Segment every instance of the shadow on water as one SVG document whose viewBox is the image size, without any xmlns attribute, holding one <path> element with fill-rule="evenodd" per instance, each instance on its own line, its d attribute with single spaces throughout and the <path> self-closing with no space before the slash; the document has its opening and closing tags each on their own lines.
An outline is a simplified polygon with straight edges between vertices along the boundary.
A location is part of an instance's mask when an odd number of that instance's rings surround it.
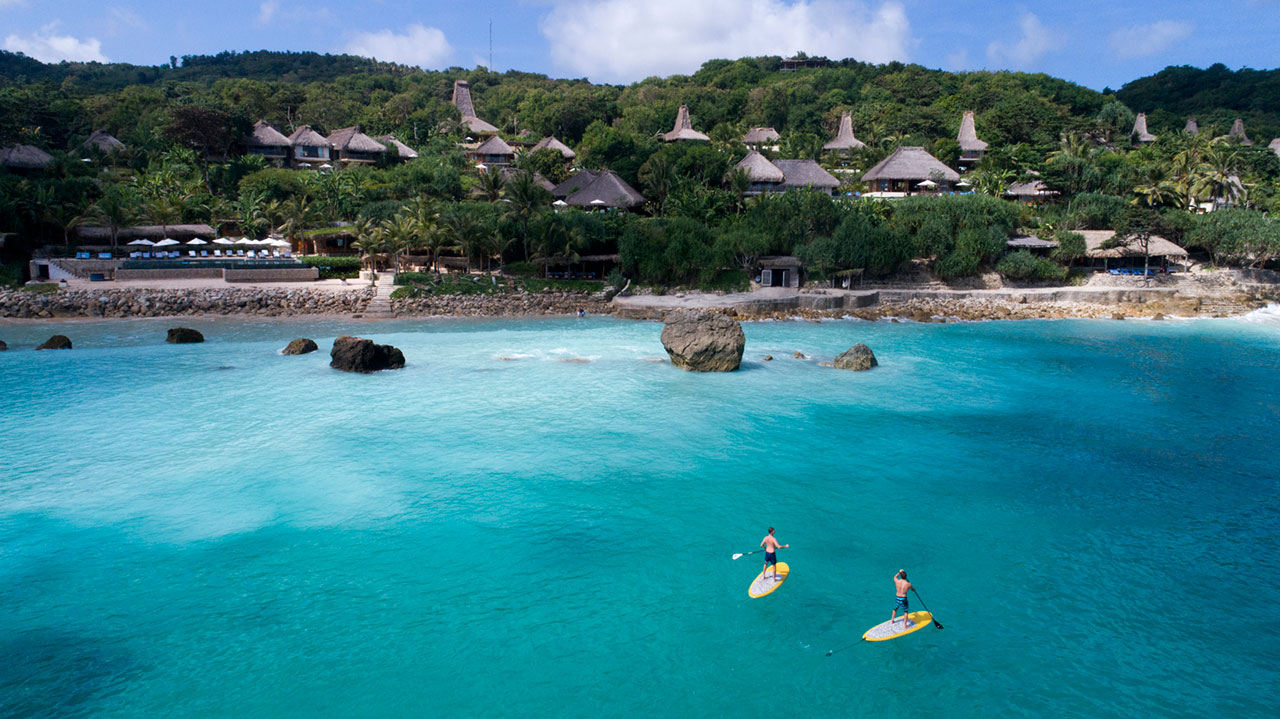
<svg viewBox="0 0 1280 719">
<path fill-rule="evenodd" d="M 136 659 L 121 647 L 98 638 L 50 630 L 36 630 L 0 638 L 0 715 L 6 718 L 82 716 L 93 713 L 93 707 L 126 683 L 138 667 Z"/>
</svg>

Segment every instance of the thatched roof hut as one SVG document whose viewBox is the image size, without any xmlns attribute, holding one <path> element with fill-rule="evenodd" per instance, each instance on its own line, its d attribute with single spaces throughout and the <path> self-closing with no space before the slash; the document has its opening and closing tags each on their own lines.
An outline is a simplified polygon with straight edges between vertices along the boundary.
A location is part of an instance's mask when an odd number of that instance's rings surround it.
<svg viewBox="0 0 1280 719">
<path fill-rule="evenodd" d="M 1194 117 L 1189 117 L 1187 120 L 1183 130 L 1184 133 L 1193 136 L 1198 135 L 1199 131 L 1197 119 Z"/>
<path fill-rule="evenodd" d="M 681 105 L 678 111 L 673 130 L 662 135 L 662 139 L 667 142 L 680 141 L 709 141 L 709 137 L 692 129 L 690 114 L 686 105 Z"/>
<path fill-rule="evenodd" d="M 32 145 L 18 144 L 11 147 L 0 149 L 0 166 L 12 169 L 29 170 L 44 169 L 53 163 L 54 159 L 50 154 Z"/>
<path fill-rule="evenodd" d="M 1236 118 L 1230 130 L 1228 137 L 1230 140 L 1235 141 L 1244 146 L 1252 146 L 1253 144 L 1249 139 L 1244 129 L 1242 118 Z"/>
<path fill-rule="evenodd" d="M 939 177 L 942 181 L 955 182 L 960 179 L 959 174 L 927 152 L 923 147 L 903 146 L 898 148 L 891 154 L 862 176 L 862 182 L 887 181 L 909 181 L 918 182 Z"/>
<path fill-rule="evenodd" d="M 576 158 L 576 152 L 553 136 L 543 138 L 533 146 L 532 150 L 535 151 L 543 149 L 548 149 L 558 151 L 564 159 L 569 160 Z"/>
<path fill-rule="evenodd" d="M 1280 138 L 1275 138 L 1270 142 L 1268 147 L 1272 150 L 1278 155 L 1280 155 Z"/>
<path fill-rule="evenodd" d="M 592 183 L 599 175 L 601 171 L 590 170 L 585 169 L 579 171 L 571 176 L 566 180 L 553 188 L 552 192 L 553 196 L 560 198 L 565 198 Z"/>
<path fill-rule="evenodd" d="M 785 178 L 783 171 L 757 151 L 751 150 L 740 162 L 735 165 L 735 169 L 745 170 L 752 183 L 782 183 Z"/>
<path fill-rule="evenodd" d="M 963 115 L 957 138 L 962 151 L 969 153 L 978 153 L 985 152 L 989 144 L 981 140 L 976 136 L 975 115 L 974 111 L 965 111 Z"/>
<path fill-rule="evenodd" d="M 1146 113 L 1138 113 L 1135 119 L 1135 123 L 1131 132 L 1131 136 L 1136 143 L 1143 144 L 1147 144 L 1155 142 L 1157 137 L 1148 131 Z"/>
<path fill-rule="evenodd" d="M 207 224 L 180 224 L 167 226 L 155 225 L 134 226 L 120 228 L 117 234 L 118 241 L 122 242 L 138 239 L 147 239 L 155 241 L 162 239 L 169 238 L 183 241 L 196 238 L 209 239 L 216 237 L 215 229 Z M 111 235 L 109 227 L 81 225 L 72 229 L 71 234 L 83 241 L 100 242 L 109 242 Z"/>
<path fill-rule="evenodd" d="M 304 125 L 297 128 L 288 138 L 291 145 L 297 147 L 301 146 L 314 147 L 321 147 L 328 148 L 330 144 L 328 140 L 313 129 L 308 125 Z"/>
<path fill-rule="evenodd" d="M 381 154 L 386 152 L 386 147 L 362 132 L 361 128 L 357 125 L 338 130 L 330 134 L 327 139 L 330 145 L 336 150 L 343 152 L 374 153 Z"/>
<path fill-rule="evenodd" d="M 478 156 L 501 156 L 514 158 L 516 151 L 498 135 L 493 135 L 478 146 L 474 152 Z"/>
<path fill-rule="evenodd" d="M 394 147 L 397 152 L 400 159 L 416 159 L 420 155 L 413 149 L 401 142 L 392 135 L 389 134 L 375 138 L 377 141 L 388 147 Z"/>
<path fill-rule="evenodd" d="M 452 101 L 459 111 L 462 123 L 467 126 L 471 132 L 479 134 L 497 133 L 499 131 L 497 127 L 477 117 L 471 95 L 468 82 L 464 80 L 455 80 Z"/>
<path fill-rule="evenodd" d="M 756 127 L 749 130 L 742 138 L 742 142 L 747 145 L 757 145 L 776 142 L 780 139 L 780 135 L 773 127 Z"/>
<path fill-rule="evenodd" d="M 850 113 L 844 113 L 841 117 L 837 136 L 823 146 L 824 151 L 850 151 L 866 147 L 865 143 L 855 137 L 852 130 L 852 121 Z"/>
<path fill-rule="evenodd" d="M 536 184 L 550 192 L 554 192 L 556 185 L 548 180 L 540 172 L 533 172 L 533 179 Z M 518 168 L 507 167 L 502 169 L 502 176 L 504 181 L 508 181 L 514 176 L 525 171 Z"/>
<path fill-rule="evenodd" d="M 779 159 L 772 163 L 784 174 L 783 186 L 787 188 L 807 188 L 821 190 L 830 193 L 840 186 L 840 181 L 825 170 L 816 161 L 805 159 L 793 159 L 785 160 Z"/>
<path fill-rule="evenodd" d="M 1092 258 L 1104 258 L 1111 259 L 1125 257 L 1143 257 L 1141 248 L 1129 246 L 1103 249 L 1102 245 L 1116 234 L 1115 230 L 1077 230 L 1085 239 L 1087 248 L 1086 255 Z M 1149 245 L 1149 255 L 1153 257 L 1187 257 L 1187 251 L 1174 243 L 1162 237 L 1152 236 Z"/>
<path fill-rule="evenodd" d="M 1040 179 L 1034 179 L 1028 182 L 1020 182 L 1011 184 L 1004 194 L 1008 197 L 1023 200 L 1035 199 L 1058 195 L 1058 191 L 1050 190 Z"/>
<path fill-rule="evenodd" d="M 94 130 L 88 138 L 81 146 L 85 148 L 93 147 L 106 154 L 125 149 L 125 144 L 104 130 Z"/>
<path fill-rule="evenodd" d="M 611 170 L 602 170 L 593 181 L 567 197 L 565 201 L 570 205 L 581 207 L 602 207 L 628 209 L 643 205 L 645 198 Z"/>
<path fill-rule="evenodd" d="M 266 148 L 277 149 L 281 151 L 292 146 L 292 141 L 263 120 L 259 120 L 253 127 L 251 134 L 241 139 L 241 144 L 251 148 Z"/>
</svg>

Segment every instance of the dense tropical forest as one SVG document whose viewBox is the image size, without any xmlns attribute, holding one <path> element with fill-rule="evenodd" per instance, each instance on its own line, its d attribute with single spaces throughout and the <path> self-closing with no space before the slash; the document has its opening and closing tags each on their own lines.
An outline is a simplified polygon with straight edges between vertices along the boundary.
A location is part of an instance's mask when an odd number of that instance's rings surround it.
<svg viewBox="0 0 1280 719">
<path fill-rule="evenodd" d="M 993 268 L 1015 278 L 1061 279 L 1084 250 L 1077 229 L 1120 229 L 1120 240 L 1158 233 L 1226 264 L 1265 266 L 1280 253 L 1280 155 L 1267 145 L 1280 134 L 1280 71 L 1174 68 L 1102 93 L 1042 74 L 937 71 L 913 65 L 838 60 L 825 67 L 782 72 L 779 56 L 708 61 L 695 73 L 615 86 L 527 73 L 455 68 L 434 72 L 354 57 L 306 53 L 250 52 L 176 58 L 158 67 L 87 63 L 44 64 L 13 53 L 0 53 L 0 148 L 20 143 L 48 150 L 56 162 L 40 174 L 0 172 L 0 232 L 16 233 L 5 248 L 71 244 L 75 225 L 210 223 L 222 232 L 299 239 L 348 230 L 369 255 L 393 259 L 404 254 L 457 255 L 476 265 L 528 270 L 536 260 L 570 263 L 580 255 L 618 253 L 625 276 L 659 286 L 740 286 L 755 257 L 796 253 L 817 277 L 859 270 L 872 277 L 890 274 L 917 258 L 946 280 Z M 577 150 L 576 168 L 611 168 L 648 198 L 640 213 L 552 212 L 551 197 L 530 174 L 563 181 L 572 170 L 554 151 L 523 152 L 510 179 L 472 169 L 459 147 L 467 131 L 450 99 L 457 79 L 469 80 L 478 113 L 510 140 L 554 136 Z M 259 157 L 239 153 L 239 141 L 260 118 L 287 133 L 305 123 L 324 133 L 355 124 L 373 136 L 391 134 L 421 153 L 419 159 L 322 173 L 271 168 Z M 962 112 L 971 109 L 989 151 L 967 176 L 974 193 L 884 201 L 858 197 L 861 173 L 902 145 L 919 145 L 953 167 L 961 154 L 956 138 Z M 750 198 L 745 178 L 730 168 L 748 152 L 740 137 L 753 126 L 774 127 L 782 136 L 773 158 L 816 158 L 846 182 L 836 197 L 805 190 Z M 1060 240 L 1052 257 L 1007 252 L 1004 240 L 1022 231 Z M 822 150 L 845 112 L 866 148 L 840 157 Z M 662 143 L 682 103 L 710 143 Z M 1032 206 L 1003 199 L 1010 185 L 1041 180 L 1055 198 Z M 109 155 L 81 146 L 93 130 L 106 130 L 126 147 Z M 1145 111 L 1155 142 L 1138 144 L 1131 135 L 1136 113 Z M 1226 135 L 1236 117 L 1242 119 L 1252 145 Z M 1198 135 L 1181 132 L 1189 115 L 1199 119 Z"/>
</svg>

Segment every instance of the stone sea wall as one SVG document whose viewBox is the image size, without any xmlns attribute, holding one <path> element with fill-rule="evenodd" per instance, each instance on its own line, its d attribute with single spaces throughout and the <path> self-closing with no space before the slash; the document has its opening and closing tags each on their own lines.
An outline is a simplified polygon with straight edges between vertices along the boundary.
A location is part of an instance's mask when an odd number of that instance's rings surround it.
<svg viewBox="0 0 1280 719">
<path fill-rule="evenodd" d="M 348 314 L 361 312 L 374 294 L 372 287 L 338 292 L 302 289 L 242 288 L 156 289 L 130 288 L 95 290 L 61 290 L 50 294 L 0 289 L 0 317 L 15 318 L 98 317 L 152 317 L 186 315 L 241 315 L 280 316 L 310 314 Z"/>
</svg>

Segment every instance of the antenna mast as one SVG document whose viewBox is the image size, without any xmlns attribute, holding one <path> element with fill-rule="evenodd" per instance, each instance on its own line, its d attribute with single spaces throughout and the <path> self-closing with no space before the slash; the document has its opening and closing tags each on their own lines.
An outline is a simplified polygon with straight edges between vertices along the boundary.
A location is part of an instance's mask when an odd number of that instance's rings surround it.
<svg viewBox="0 0 1280 719">
<path fill-rule="evenodd" d="M 492 32 L 493 24 L 491 18 L 489 21 L 489 69 L 491 73 L 493 70 L 493 41 Z"/>
</svg>

